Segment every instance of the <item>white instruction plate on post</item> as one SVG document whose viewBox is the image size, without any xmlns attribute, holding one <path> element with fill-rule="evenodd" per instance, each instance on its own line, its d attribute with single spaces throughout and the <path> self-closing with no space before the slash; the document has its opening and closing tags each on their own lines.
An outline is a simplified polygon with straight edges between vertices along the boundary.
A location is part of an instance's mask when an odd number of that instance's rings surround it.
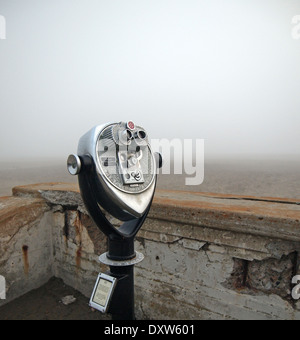
<svg viewBox="0 0 300 340">
<path fill-rule="evenodd" d="M 106 274 L 100 273 L 98 276 L 89 304 L 92 308 L 96 309 L 104 313 L 107 311 L 109 303 L 115 287 L 117 280 L 117 279 L 113 277 Z"/>
</svg>

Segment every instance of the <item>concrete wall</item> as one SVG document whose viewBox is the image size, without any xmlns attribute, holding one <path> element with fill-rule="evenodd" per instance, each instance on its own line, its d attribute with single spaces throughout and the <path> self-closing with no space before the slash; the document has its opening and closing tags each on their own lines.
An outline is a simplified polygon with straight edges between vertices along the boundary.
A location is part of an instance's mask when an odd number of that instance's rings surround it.
<svg viewBox="0 0 300 340">
<path fill-rule="evenodd" d="M 0 300 L 0 305 L 10 301 L 12 299 L 40 286 L 52 277 L 52 266 L 53 262 L 52 255 L 51 233 L 52 215 L 51 211 L 44 200 L 29 197 L 25 199 L 16 197 L 0 198 L 0 274 L 5 278 L 7 291 L 6 300 Z"/>
<path fill-rule="evenodd" d="M 300 242 L 300 201 L 283 199 L 244 197 L 225 195 L 164 191 L 158 191 L 148 218 L 136 240 L 136 249 L 145 255 L 145 259 L 135 267 L 136 316 L 140 319 L 300 319 L 300 303 L 291 297 L 292 277 L 299 273 L 298 266 Z M 0 198 L 0 274 L 7 279 L 7 300 L 0 300 L 0 305 L 11 300 L 44 283 L 53 275 L 60 278 L 89 297 L 98 272 L 108 270 L 98 262 L 98 256 L 106 251 L 106 239 L 89 217 L 83 205 L 76 184 L 51 183 L 13 188 L 14 197 Z"/>
</svg>

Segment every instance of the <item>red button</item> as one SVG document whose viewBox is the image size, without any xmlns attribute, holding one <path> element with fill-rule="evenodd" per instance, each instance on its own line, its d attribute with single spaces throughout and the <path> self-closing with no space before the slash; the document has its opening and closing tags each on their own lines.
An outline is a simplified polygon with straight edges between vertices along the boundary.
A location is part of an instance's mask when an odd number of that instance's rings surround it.
<svg viewBox="0 0 300 340">
<path fill-rule="evenodd" d="M 128 121 L 130 122 L 127 122 L 127 127 L 132 130 L 134 130 L 135 126 L 135 125 L 132 121 Z"/>
</svg>

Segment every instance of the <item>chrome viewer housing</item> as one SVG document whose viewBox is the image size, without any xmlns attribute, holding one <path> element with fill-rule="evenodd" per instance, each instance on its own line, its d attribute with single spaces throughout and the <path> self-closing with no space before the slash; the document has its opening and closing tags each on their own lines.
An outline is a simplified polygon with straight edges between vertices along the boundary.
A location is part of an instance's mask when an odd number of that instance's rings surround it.
<svg viewBox="0 0 300 340">
<path fill-rule="evenodd" d="M 141 127 L 136 125 L 131 121 L 127 122 L 109 123 L 97 126 L 93 128 L 80 138 L 77 151 L 78 155 L 70 155 L 68 159 L 68 169 L 71 174 L 77 174 L 84 170 L 81 165 L 80 158 L 90 156 L 94 170 L 91 174 L 89 180 L 93 187 L 97 202 L 112 215 L 117 218 L 124 221 L 140 217 L 144 214 L 153 196 L 156 182 L 156 163 L 148 139 L 146 131 Z"/>
</svg>

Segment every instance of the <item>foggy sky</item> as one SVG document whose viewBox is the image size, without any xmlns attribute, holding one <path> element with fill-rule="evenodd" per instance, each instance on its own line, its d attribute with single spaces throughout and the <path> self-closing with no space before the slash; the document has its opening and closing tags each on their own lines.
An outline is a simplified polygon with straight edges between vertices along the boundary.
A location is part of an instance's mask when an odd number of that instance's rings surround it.
<svg viewBox="0 0 300 340">
<path fill-rule="evenodd" d="M 151 138 L 196 138 L 205 139 L 205 154 L 300 154 L 300 41 L 292 38 L 292 18 L 300 13 L 300 0 L 79 0 L 0 0 L 0 14 L 6 18 L 6 40 L 0 40 L 0 158 L 14 160 L 36 157 L 49 158 L 57 157 L 62 158 L 77 150 L 78 139 L 94 125 L 130 119 L 147 130 Z"/>
</svg>

